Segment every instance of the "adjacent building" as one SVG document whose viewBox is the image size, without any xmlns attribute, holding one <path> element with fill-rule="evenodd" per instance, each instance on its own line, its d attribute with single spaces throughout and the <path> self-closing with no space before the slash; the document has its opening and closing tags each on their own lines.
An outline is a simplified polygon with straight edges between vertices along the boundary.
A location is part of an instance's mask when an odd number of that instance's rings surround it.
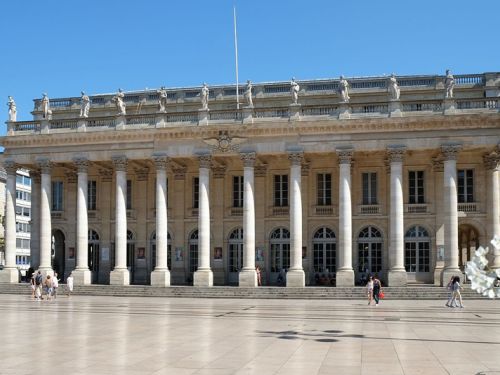
<svg viewBox="0 0 500 375">
<path fill-rule="evenodd" d="M 11 200 L 16 169 L 28 169 L 31 179 L 31 264 L 47 273 L 56 271 L 65 277 L 73 271 L 75 283 L 148 284 L 167 286 L 173 284 L 257 286 L 256 265 L 260 268 L 264 285 L 276 285 L 280 274 L 285 275 L 287 286 L 313 285 L 323 276 L 340 286 L 354 285 L 367 273 L 378 273 L 389 286 L 411 283 L 441 284 L 453 274 L 459 274 L 478 246 L 487 245 L 492 236 L 500 233 L 499 167 L 500 163 L 500 73 L 457 75 L 376 77 L 261 83 L 237 89 L 234 85 L 186 88 L 155 90 L 52 99 L 36 99 L 32 121 L 8 122 L 8 134 L 0 140 L 5 150 L 2 160 L 7 173 L 6 242 L 7 264 L 13 244 L 9 240 L 15 233 L 11 216 L 18 210 Z M 9 270 L 0 272 L 3 281 L 9 281 Z"/>
</svg>

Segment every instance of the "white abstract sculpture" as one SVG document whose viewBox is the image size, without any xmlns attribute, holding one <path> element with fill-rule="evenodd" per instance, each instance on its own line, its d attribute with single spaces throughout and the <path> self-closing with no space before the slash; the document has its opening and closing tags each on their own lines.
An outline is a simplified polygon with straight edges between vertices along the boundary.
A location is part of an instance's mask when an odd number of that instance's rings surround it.
<svg viewBox="0 0 500 375">
<path fill-rule="evenodd" d="M 166 112 L 167 96 L 167 92 L 165 88 L 166 87 L 161 87 L 159 91 L 158 89 L 157 92 L 159 96 L 158 102 L 159 108 L 159 112 L 163 112 L 162 113 Z"/>
<path fill-rule="evenodd" d="M 244 97 L 247 103 L 248 108 L 249 107 L 253 107 L 252 90 L 252 84 L 250 80 L 247 80 L 246 88 L 244 93 Z"/>
<path fill-rule="evenodd" d="M 350 99 L 349 92 L 349 84 L 347 80 L 345 79 L 343 75 L 341 75 L 340 78 L 338 89 L 339 95 L 341 99 L 342 102 L 347 103 L 348 103 Z"/>
<path fill-rule="evenodd" d="M 209 89 L 206 83 L 203 83 L 203 85 L 201 89 L 200 96 L 203 110 L 208 110 L 208 103 L 209 93 Z"/>
<path fill-rule="evenodd" d="M 475 290 L 479 293 L 490 298 L 500 298 L 500 286 L 499 282 L 500 278 L 500 269 L 491 270 L 488 266 L 488 261 L 486 256 L 489 252 L 489 248 L 478 247 L 480 248 L 475 251 L 475 256 L 467 264 L 464 271 L 471 282 L 471 289 Z M 496 251 L 500 251 L 500 236 L 495 236 L 491 242 Z"/>
<path fill-rule="evenodd" d="M 90 100 L 89 96 L 85 94 L 86 93 L 82 91 L 81 94 L 81 99 L 80 118 L 87 118 L 89 113 L 90 105 Z"/>
<path fill-rule="evenodd" d="M 292 100 L 293 104 L 298 104 L 298 94 L 300 90 L 300 86 L 298 84 L 295 80 L 295 78 L 292 78 L 290 92 L 291 92 Z"/>
<path fill-rule="evenodd" d="M 122 90 L 123 89 L 119 89 L 117 94 L 114 96 L 112 100 L 114 101 L 118 109 L 118 115 L 122 115 L 122 116 L 126 115 L 126 106 L 124 102 L 124 96 L 125 96 Z"/>
<path fill-rule="evenodd" d="M 389 77 L 388 89 L 390 96 L 392 100 L 399 100 L 400 98 L 400 89 L 397 82 L 396 78 L 394 74 L 392 74 L 390 78 Z"/>
<path fill-rule="evenodd" d="M 7 104 L 9 108 L 8 112 L 9 116 L 9 120 L 7 121 L 14 122 L 17 120 L 17 109 L 16 104 L 12 96 L 8 96 L 8 102 Z"/>
<path fill-rule="evenodd" d="M 451 70 L 446 70 L 445 86 L 446 90 L 445 98 L 453 98 L 453 90 L 455 85 L 455 81 L 454 77 L 450 71 Z"/>
</svg>

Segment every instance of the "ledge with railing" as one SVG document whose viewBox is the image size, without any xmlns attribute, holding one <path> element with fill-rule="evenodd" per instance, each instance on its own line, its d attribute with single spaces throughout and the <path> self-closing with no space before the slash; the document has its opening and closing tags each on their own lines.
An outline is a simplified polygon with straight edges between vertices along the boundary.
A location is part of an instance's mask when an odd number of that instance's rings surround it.
<svg viewBox="0 0 500 375">
<path fill-rule="evenodd" d="M 358 206 L 358 213 L 362 215 L 375 215 L 380 214 L 380 205 L 374 204 L 367 205 L 363 204 Z"/>
<path fill-rule="evenodd" d="M 459 212 L 470 213 L 478 212 L 477 207 L 477 203 L 473 202 L 470 202 L 466 203 L 458 203 L 457 205 L 457 209 Z"/>
<path fill-rule="evenodd" d="M 336 214 L 336 211 L 334 207 L 330 205 L 324 205 L 326 206 L 320 205 L 316 205 L 318 206 L 314 206 L 314 214 L 318 216 L 332 216 Z"/>
<path fill-rule="evenodd" d="M 428 207 L 428 205 L 424 203 L 420 203 L 418 204 L 405 204 L 405 212 L 411 214 L 420 214 L 427 213 Z"/>
</svg>

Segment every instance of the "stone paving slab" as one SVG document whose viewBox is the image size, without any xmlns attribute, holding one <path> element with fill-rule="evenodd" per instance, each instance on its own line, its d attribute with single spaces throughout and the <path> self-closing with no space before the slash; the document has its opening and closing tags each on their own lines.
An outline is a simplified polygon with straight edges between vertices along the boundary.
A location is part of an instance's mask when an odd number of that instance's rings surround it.
<svg viewBox="0 0 500 375">
<path fill-rule="evenodd" d="M 397 301 L 389 300 L 376 307 L 359 300 L 267 300 L 150 298 L 146 297 L 59 296 L 56 301 L 34 301 L 24 295 L 0 295 L 2 353 L 0 357 L 0 375 L 106 374 L 142 375 L 151 374 L 328 374 L 401 374 L 405 375 L 422 374 L 492 375 L 500 373 L 500 301 L 482 300 L 469 301 L 464 309 L 447 309 L 442 300 Z"/>
</svg>

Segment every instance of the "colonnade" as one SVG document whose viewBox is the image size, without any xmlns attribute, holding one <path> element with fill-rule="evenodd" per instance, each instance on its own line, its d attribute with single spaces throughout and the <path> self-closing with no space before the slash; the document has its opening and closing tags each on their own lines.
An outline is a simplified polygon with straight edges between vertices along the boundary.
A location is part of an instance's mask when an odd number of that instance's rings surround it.
<svg viewBox="0 0 500 375">
<path fill-rule="evenodd" d="M 404 236 L 403 161 L 406 148 L 401 146 L 389 146 L 387 152 L 390 168 L 390 230 L 388 284 L 392 286 L 405 285 L 407 281 L 404 263 Z M 51 262 L 51 250 L 52 232 L 50 207 L 51 191 L 51 173 L 52 163 L 47 158 L 41 158 L 36 160 L 40 173 L 39 183 L 37 172 L 33 174 L 32 212 L 34 221 L 40 224 L 32 226 L 32 264 L 46 274 L 52 273 Z M 336 274 L 337 286 L 354 286 L 354 272 L 352 264 L 352 212 L 351 169 L 353 158 L 353 149 L 337 149 L 339 168 L 339 209 L 338 258 Z M 449 275 L 459 273 L 458 260 L 458 227 L 456 159 L 461 145 L 442 145 L 441 151 L 444 158 L 444 241 L 445 253 L 442 277 L 445 281 Z M 305 287 L 305 275 L 302 265 L 302 221 L 301 168 L 303 157 L 301 150 L 287 153 L 290 164 L 290 268 L 287 274 L 286 286 L 291 287 Z M 240 153 L 244 168 L 243 227 L 243 267 L 239 274 L 239 286 L 257 287 L 257 278 L 255 270 L 255 200 L 254 179 L 255 152 Z M 123 156 L 112 157 L 115 174 L 115 266 L 110 275 L 110 284 L 128 285 L 130 278 L 126 263 L 127 239 L 127 158 Z M 194 286 L 213 286 L 213 275 L 210 265 L 210 183 L 211 155 L 199 155 L 198 266 L 193 278 Z M 151 156 L 156 168 L 156 266 L 151 275 L 151 284 L 155 286 L 170 286 L 170 274 L 167 264 L 167 235 L 168 231 L 167 204 L 167 169 L 169 158 L 164 154 L 158 153 Z M 86 285 L 91 283 L 91 275 L 88 265 L 88 219 L 87 204 L 88 160 L 76 157 L 73 161 L 77 168 L 78 184 L 77 192 L 76 249 L 76 267 L 73 272 L 75 285 Z M 10 159 L 3 162 L 7 173 L 5 218 L 5 242 L 6 266 L 0 273 L 0 282 L 17 282 L 17 271 L 15 262 L 16 240 L 15 202 L 16 192 L 16 163 Z M 485 156 L 485 162 L 488 166 L 492 188 L 490 200 L 492 233 L 500 235 L 500 224 L 499 155 Z M 500 254 L 496 254 L 494 266 L 500 267 Z"/>
</svg>

